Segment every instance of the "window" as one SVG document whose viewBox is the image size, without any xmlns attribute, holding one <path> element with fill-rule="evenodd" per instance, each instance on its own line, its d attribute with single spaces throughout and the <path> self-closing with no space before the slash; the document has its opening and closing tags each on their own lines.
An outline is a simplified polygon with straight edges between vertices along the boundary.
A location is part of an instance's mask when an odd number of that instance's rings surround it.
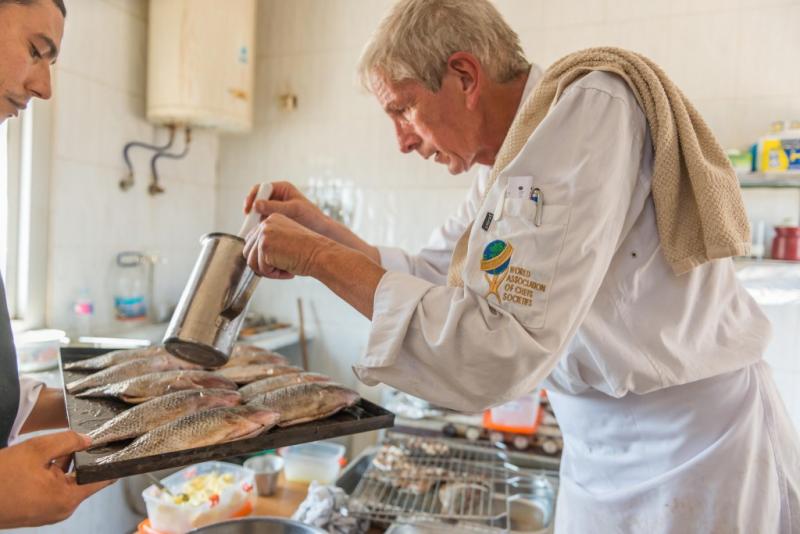
<svg viewBox="0 0 800 534">
<path fill-rule="evenodd" d="M 7 143 L 7 124 L 4 122 L 0 127 L 0 215 L 0 249 L 0 271 L 4 280 L 8 271 L 7 266 L 7 243 L 8 223 L 7 219 L 8 209 L 8 190 L 7 186 L 8 166 Z"/>
<path fill-rule="evenodd" d="M 17 328 L 43 327 L 45 321 L 47 233 L 48 219 L 46 215 L 48 197 L 50 164 L 50 107 L 32 104 L 16 119 L 7 120 L 0 128 L 0 268 L 5 286 L 9 312 Z M 36 144 L 34 153 L 34 133 L 45 140 Z M 42 214 L 33 221 L 32 213 Z"/>
<path fill-rule="evenodd" d="M 20 248 L 22 241 L 20 234 L 20 185 L 22 181 L 21 140 L 22 133 L 25 129 L 25 119 L 24 115 L 19 119 L 6 121 L 2 126 L 2 141 L 0 148 L 2 155 L 2 163 L 0 191 L 2 195 L 0 226 L 0 266 L 6 291 L 6 296 L 11 317 L 16 319 L 18 308 L 18 291 Z"/>
</svg>

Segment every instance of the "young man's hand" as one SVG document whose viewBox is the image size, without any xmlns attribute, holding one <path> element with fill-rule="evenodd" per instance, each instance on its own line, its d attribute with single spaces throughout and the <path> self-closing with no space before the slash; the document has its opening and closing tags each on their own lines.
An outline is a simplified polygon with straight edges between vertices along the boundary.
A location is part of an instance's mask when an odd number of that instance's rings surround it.
<svg viewBox="0 0 800 534">
<path fill-rule="evenodd" d="M 90 439 L 72 431 L 65 431 L 34 438 L 0 450 L 0 480 L 5 488 L 0 504 L 0 528 L 8 528 L 38 526 L 57 522 L 68 518 L 82 501 L 114 481 L 107 481 L 78 486 L 73 473 L 66 473 L 71 453 L 86 449 L 90 444 Z"/>
</svg>

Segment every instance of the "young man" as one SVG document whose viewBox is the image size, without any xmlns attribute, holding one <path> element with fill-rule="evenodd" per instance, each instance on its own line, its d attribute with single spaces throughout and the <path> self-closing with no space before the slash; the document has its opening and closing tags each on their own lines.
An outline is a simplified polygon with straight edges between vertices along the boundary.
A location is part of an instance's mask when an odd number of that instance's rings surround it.
<svg viewBox="0 0 800 534">
<path fill-rule="evenodd" d="M 107 482 L 78 486 L 73 475 L 65 471 L 72 453 L 86 448 L 90 443 L 89 438 L 70 431 L 56 433 L 30 439 L 17 445 L 7 446 L 19 433 L 67 427 L 62 391 L 45 387 L 41 384 L 27 380 L 19 381 L 12 332 L 3 286 L 0 280 L 0 479 L 6 482 L 6 490 L 0 503 L 0 529 L 43 525 L 66 519 L 83 500 L 106 486 Z M 32 98 L 50 99 L 51 94 L 50 69 L 58 54 L 63 32 L 66 11 L 62 0 L 0 0 L 0 123 L 19 114 Z"/>
<path fill-rule="evenodd" d="M 524 58 L 518 38 L 488 0 L 400 0 L 384 20 L 363 54 L 361 74 L 394 124 L 400 149 L 443 164 L 455 175 L 476 166 L 479 173 L 462 208 L 438 230 L 420 254 L 373 247 L 323 215 L 288 183 L 275 184 L 271 199 L 255 203 L 265 220 L 249 237 L 244 251 L 253 270 L 272 278 L 314 276 L 373 321 L 366 353 L 354 370 L 367 385 L 382 382 L 443 406 L 474 412 L 545 385 L 565 436 L 556 527 L 558 533 L 797 532 L 800 527 L 800 446 L 762 357 L 771 330 L 767 319 L 736 278 L 731 257 L 747 238 L 746 217 L 736 217 L 731 248 L 706 245 L 703 258 L 669 255 L 684 236 L 698 233 L 689 204 L 664 202 L 664 181 L 656 183 L 656 169 L 679 150 L 664 137 L 665 128 L 686 127 L 671 116 L 689 108 L 673 85 L 643 59 L 627 51 L 593 49 L 558 62 L 544 74 Z M 718 203 L 703 203 L 704 214 L 721 215 L 721 210 L 742 206 L 738 185 L 718 143 L 710 139 L 714 157 L 691 159 L 691 169 L 713 168 L 699 179 L 727 178 Z M 662 108 L 668 120 L 651 124 L 637 97 L 654 86 L 678 98 Z M 581 60 L 582 76 L 566 81 L 560 67 Z M 706 138 L 711 134 L 699 119 L 687 133 Z M 714 236 L 728 222 L 720 217 L 702 231 Z M 657 83 L 636 86 L 630 81 L 644 77 Z M 677 224 L 662 232 L 663 215 Z"/>
</svg>

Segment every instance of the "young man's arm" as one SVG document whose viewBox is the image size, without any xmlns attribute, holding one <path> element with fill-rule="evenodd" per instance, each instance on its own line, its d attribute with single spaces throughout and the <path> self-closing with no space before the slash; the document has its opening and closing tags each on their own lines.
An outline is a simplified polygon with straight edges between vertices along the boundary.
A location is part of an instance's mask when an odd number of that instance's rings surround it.
<svg viewBox="0 0 800 534">
<path fill-rule="evenodd" d="M 63 392 L 61 389 L 42 387 L 34 406 L 30 413 L 23 423 L 20 429 L 20 433 L 25 433 L 43 430 L 63 428 L 68 428 Z M 24 386 L 22 383 L 23 395 L 25 395 Z"/>
</svg>

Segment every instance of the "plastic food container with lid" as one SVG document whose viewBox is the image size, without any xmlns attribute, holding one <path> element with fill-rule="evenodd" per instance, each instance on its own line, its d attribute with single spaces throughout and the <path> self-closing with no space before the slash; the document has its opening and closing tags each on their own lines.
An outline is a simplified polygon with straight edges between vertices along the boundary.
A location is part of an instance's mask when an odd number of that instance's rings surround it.
<svg viewBox="0 0 800 534">
<path fill-rule="evenodd" d="M 41 371 L 53 368 L 58 365 L 62 341 L 67 342 L 64 330 L 45 329 L 41 330 L 32 330 L 15 334 L 14 338 L 19 372 L 32 372 Z"/>
<path fill-rule="evenodd" d="M 534 394 L 528 394 L 518 399 L 487 410 L 483 413 L 483 427 L 489 430 L 532 435 L 537 431 L 543 415 L 540 404 L 540 395 Z"/>
<path fill-rule="evenodd" d="M 237 465 L 223 462 L 205 462 L 181 470 L 163 479 L 162 483 L 172 494 L 171 496 L 154 485 L 148 487 L 142 493 L 147 509 L 149 532 L 156 534 L 182 534 L 199 527 L 238 517 L 243 517 L 251 514 L 256 501 L 254 471 Z"/>
<path fill-rule="evenodd" d="M 330 442 L 315 442 L 284 448 L 280 451 L 285 460 L 285 477 L 286 481 L 303 482 L 310 482 L 315 480 L 320 483 L 325 484 L 333 483 L 338 475 L 345 450 L 343 445 Z"/>
</svg>

